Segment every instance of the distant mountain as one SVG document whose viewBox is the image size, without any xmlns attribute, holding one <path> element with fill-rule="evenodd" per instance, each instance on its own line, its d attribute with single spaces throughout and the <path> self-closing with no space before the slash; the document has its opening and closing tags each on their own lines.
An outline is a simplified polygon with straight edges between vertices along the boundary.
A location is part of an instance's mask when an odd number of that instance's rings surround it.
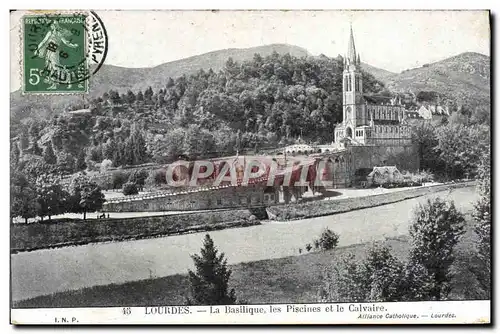
<svg viewBox="0 0 500 334">
<path fill-rule="evenodd" d="M 263 46 L 241 49 L 228 49 L 215 51 L 171 62 L 148 68 L 127 68 L 110 65 L 104 65 L 98 73 L 91 80 L 91 96 L 78 95 L 69 95 L 64 97 L 47 95 L 23 95 L 18 91 L 11 93 L 11 117 L 13 121 L 31 116 L 34 111 L 38 117 L 46 118 L 55 113 L 68 109 L 72 109 L 76 106 L 88 102 L 90 98 L 100 96 L 111 89 L 123 92 L 129 89 L 135 91 L 152 86 L 155 90 L 164 85 L 169 77 L 176 77 L 184 74 L 189 75 L 202 69 L 207 70 L 211 68 L 216 72 L 222 68 L 229 57 L 238 62 L 252 59 L 255 53 L 266 56 L 276 52 L 280 54 L 289 53 L 293 56 L 300 57 L 310 56 L 307 50 L 297 46 L 282 44 L 272 44 Z M 400 91 L 411 90 L 416 93 L 423 90 L 432 90 L 455 100 L 482 104 L 489 103 L 490 95 L 490 57 L 476 53 L 464 53 L 444 60 L 405 71 L 398 74 L 362 63 L 362 68 L 386 84 L 391 90 Z"/>
<path fill-rule="evenodd" d="M 394 76 L 396 73 L 383 69 L 375 67 L 365 63 L 361 62 L 361 68 L 367 72 L 371 74 L 376 78 L 381 81 L 384 81 L 387 77 Z"/>
<path fill-rule="evenodd" d="M 391 90 L 400 91 L 412 90 L 415 94 L 421 91 L 435 91 L 442 95 L 454 100 L 458 103 L 489 104 L 490 98 L 490 57 L 477 53 L 468 52 L 430 64 L 426 64 L 421 67 L 407 70 L 397 74 L 383 78 L 378 78 L 386 83 Z"/>
</svg>

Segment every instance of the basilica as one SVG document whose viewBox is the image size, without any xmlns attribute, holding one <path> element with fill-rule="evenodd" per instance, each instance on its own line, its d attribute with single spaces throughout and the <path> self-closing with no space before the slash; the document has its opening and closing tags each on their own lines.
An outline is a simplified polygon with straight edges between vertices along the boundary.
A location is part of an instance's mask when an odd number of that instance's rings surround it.
<svg viewBox="0 0 500 334">
<path fill-rule="evenodd" d="M 398 98 L 370 95 L 364 94 L 360 57 L 356 52 L 353 32 L 351 27 L 348 51 L 344 58 L 343 85 L 343 121 L 335 130 L 335 143 L 340 147 L 348 141 L 349 145 L 358 146 L 384 146 L 407 145 L 411 144 L 411 136 L 410 127 L 407 122 L 405 109 Z"/>
</svg>

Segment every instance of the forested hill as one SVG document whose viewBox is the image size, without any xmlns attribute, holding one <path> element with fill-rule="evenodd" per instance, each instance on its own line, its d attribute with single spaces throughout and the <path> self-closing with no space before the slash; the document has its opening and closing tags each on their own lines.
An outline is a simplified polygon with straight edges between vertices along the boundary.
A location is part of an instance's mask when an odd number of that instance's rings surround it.
<svg viewBox="0 0 500 334">
<path fill-rule="evenodd" d="M 23 153 L 43 156 L 49 146 L 55 152 L 57 163 L 63 167 L 75 162 L 75 169 L 90 165 L 109 158 L 116 166 L 142 163 L 151 161 L 162 162 L 170 161 L 182 154 L 195 158 L 217 155 L 233 154 L 237 148 L 250 148 L 256 150 L 271 146 L 277 146 L 296 141 L 299 136 L 308 141 L 329 142 L 333 140 L 334 124 L 341 121 L 343 63 L 341 58 L 315 57 L 294 57 L 289 54 L 281 55 L 275 52 L 268 56 L 254 55 L 253 59 L 239 63 L 230 58 L 220 71 L 200 70 L 194 74 L 165 79 L 165 84 L 158 89 L 130 90 L 121 93 L 116 90 L 111 90 L 90 101 L 91 114 L 77 116 L 63 113 L 46 120 L 32 119 L 13 128 L 13 135 Z M 385 88 L 369 73 L 364 73 L 364 91 L 378 93 Z M 74 104 L 74 108 L 85 107 Z"/>
<path fill-rule="evenodd" d="M 216 72 L 224 68 L 226 62 L 230 57 L 235 61 L 240 63 L 245 61 L 252 60 L 254 54 L 259 54 L 264 57 L 270 55 L 274 52 L 283 55 L 287 53 L 298 58 L 309 56 L 307 50 L 297 46 L 285 44 L 271 44 L 262 46 L 249 48 L 235 48 L 219 50 L 198 55 L 162 64 L 154 67 L 146 68 L 126 68 L 109 65 L 104 67 L 93 79 L 92 83 L 92 92 L 93 96 L 98 96 L 111 89 L 121 92 L 128 89 L 135 90 L 144 90 L 150 86 L 155 90 L 163 87 L 166 82 L 166 78 L 170 77 L 174 78 L 183 75 L 189 75 L 194 74 L 201 69 L 206 70 L 211 69 Z"/>
<path fill-rule="evenodd" d="M 183 75 L 192 75 L 201 69 L 218 71 L 222 69 L 228 58 L 240 62 L 251 60 L 256 52 L 262 56 L 267 56 L 273 53 L 284 54 L 288 53 L 292 56 L 299 57 L 309 56 L 307 50 L 297 46 L 285 44 L 273 44 L 248 48 L 219 50 L 166 63 L 154 67 L 138 68 L 128 68 L 104 64 L 97 74 L 90 79 L 90 98 L 98 97 L 111 89 L 122 93 L 130 89 L 134 91 L 147 89 L 150 85 L 153 89 L 159 89 L 165 85 L 169 77 L 174 78 Z M 83 95 L 68 95 L 64 97 L 47 95 L 22 95 L 20 91 L 11 93 L 11 120 L 15 122 L 25 117 L 36 117 L 45 118 L 65 110 L 69 110 L 76 104 L 80 104 L 88 99 Z"/>
</svg>

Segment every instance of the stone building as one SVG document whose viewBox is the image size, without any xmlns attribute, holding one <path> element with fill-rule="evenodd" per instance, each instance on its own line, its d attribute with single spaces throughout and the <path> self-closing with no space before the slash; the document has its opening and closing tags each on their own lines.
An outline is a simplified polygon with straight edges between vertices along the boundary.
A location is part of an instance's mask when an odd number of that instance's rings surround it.
<svg viewBox="0 0 500 334">
<path fill-rule="evenodd" d="M 337 188 L 354 186 L 356 182 L 356 177 L 362 170 L 371 169 L 377 166 L 393 165 L 402 170 L 415 170 L 419 168 L 418 147 L 412 140 L 410 124 L 406 109 L 401 103 L 401 96 L 392 97 L 369 95 L 364 93 L 360 57 L 356 52 L 353 32 L 351 28 L 347 55 L 344 58 L 343 85 L 343 122 L 335 128 L 334 135 L 335 139 L 333 152 L 322 152 L 323 156 L 330 157 L 333 181 L 333 186 Z M 418 119 L 423 119 L 417 112 Z"/>
<path fill-rule="evenodd" d="M 335 142 L 340 143 L 348 139 L 352 145 L 375 145 L 379 146 L 394 145 L 411 145 L 411 135 L 410 128 L 405 119 L 405 109 L 398 99 L 389 97 L 368 95 L 363 93 L 363 82 L 361 68 L 360 56 L 356 52 L 352 26 L 351 31 L 347 54 L 344 58 L 343 85 L 343 122 L 335 130 Z"/>
<path fill-rule="evenodd" d="M 276 188 L 258 184 L 244 187 L 225 185 L 214 187 L 209 187 L 194 189 L 180 189 L 171 193 L 160 193 L 121 197 L 108 200 L 103 204 L 103 211 L 108 212 L 147 212 L 170 211 L 183 211 L 232 208 L 245 207 L 258 207 L 271 205 L 279 203 L 280 198 L 280 194 Z"/>
</svg>

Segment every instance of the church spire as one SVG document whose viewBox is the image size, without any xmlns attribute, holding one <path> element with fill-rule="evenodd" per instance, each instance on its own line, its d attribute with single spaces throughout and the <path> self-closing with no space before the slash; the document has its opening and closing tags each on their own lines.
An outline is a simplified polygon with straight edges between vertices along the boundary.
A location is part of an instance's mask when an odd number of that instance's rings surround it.
<svg viewBox="0 0 500 334">
<path fill-rule="evenodd" d="M 350 36 L 348 48 L 348 54 L 347 54 L 349 61 L 351 64 L 355 64 L 357 59 L 356 58 L 356 51 L 355 46 L 353 33 L 352 24 L 350 26 Z"/>
</svg>

